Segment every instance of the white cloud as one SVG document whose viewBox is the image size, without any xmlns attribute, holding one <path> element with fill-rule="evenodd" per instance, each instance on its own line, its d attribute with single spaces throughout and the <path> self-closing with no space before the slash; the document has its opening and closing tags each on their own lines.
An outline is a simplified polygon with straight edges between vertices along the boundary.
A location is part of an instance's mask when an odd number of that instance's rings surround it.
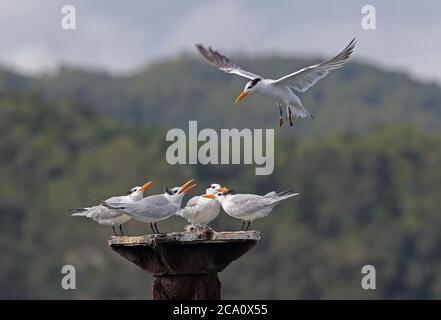
<svg viewBox="0 0 441 320">
<path fill-rule="evenodd" d="M 183 50 L 192 51 L 194 42 L 207 43 L 227 52 L 246 52 L 250 53 L 281 52 L 285 54 L 317 54 L 329 56 L 341 49 L 352 36 L 357 35 L 359 41 L 356 51 L 356 58 L 366 59 L 386 66 L 407 70 L 421 78 L 441 80 L 441 63 L 438 57 L 441 47 L 441 42 L 437 41 L 441 30 L 441 23 L 437 13 L 441 8 L 441 3 L 434 0 L 412 5 L 397 1 L 368 1 L 377 7 L 377 31 L 365 31 L 360 28 L 361 8 L 365 1 L 357 0 L 335 2 L 314 0 L 304 2 L 282 1 L 240 1 L 226 0 L 200 1 L 196 0 L 178 1 L 140 1 L 123 2 L 115 0 L 103 2 L 93 2 L 85 0 L 72 0 L 65 3 L 54 0 L 31 0 L 18 6 L 15 0 L 0 0 L 0 35 L 2 42 L 0 53 L 0 62 L 25 72 L 37 72 L 53 68 L 62 63 L 104 68 L 118 72 L 131 70 L 141 66 L 146 62 L 161 57 L 174 55 Z M 60 24 L 62 4 L 74 4 L 77 10 L 77 31 L 66 31 L 61 29 Z"/>
</svg>

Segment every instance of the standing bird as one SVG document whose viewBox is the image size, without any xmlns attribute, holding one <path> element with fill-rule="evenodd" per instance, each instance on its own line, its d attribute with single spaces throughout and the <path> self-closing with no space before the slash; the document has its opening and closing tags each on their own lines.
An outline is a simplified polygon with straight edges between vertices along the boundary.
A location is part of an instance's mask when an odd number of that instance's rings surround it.
<svg viewBox="0 0 441 320">
<path fill-rule="evenodd" d="M 278 193 L 273 191 L 263 196 L 252 194 L 235 194 L 234 190 L 227 190 L 229 191 L 217 193 L 216 198 L 220 203 L 225 212 L 232 217 L 243 220 L 241 231 L 244 230 L 245 223 L 247 223 L 245 230 L 247 231 L 252 221 L 256 219 L 268 216 L 277 204 L 284 200 L 292 197 L 298 195 L 298 193 L 294 193 L 293 190 L 288 190 Z"/>
<path fill-rule="evenodd" d="M 114 203 L 111 201 L 106 201 L 102 203 L 105 207 L 122 212 L 130 216 L 134 219 L 138 221 L 150 223 L 151 230 L 155 233 L 160 233 L 157 226 L 157 222 L 167 219 L 174 214 L 180 209 L 183 198 L 186 193 L 196 186 L 196 184 L 189 186 L 194 180 L 190 180 L 180 187 L 169 188 L 165 186 L 163 194 L 154 195 L 146 197 L 136 202 L 128 202 L 124 203 L 120 202 Z"/>
<path fill-rule="evenodd" d="M 71 216 L 83 216 L 92 219 L 102 225 L 111 225 L 114 234 L 117 235 L 115 230 L 115 226 L 119 227 L 122 236 L 124 234 L 122 229 L 122 225 L 133 218 L 120 212 L 115 210 L 110 209 L 100 204 L 96 206 L 90 207 L 70 209 L 67 210 L 74 212 Z M 109 201 L 113 203 L 122 203 L 133 202 L 141 200 L 143 196 L 144 191 L 148 189 L 153 182 L 149 181 L 142 186 L 138 186 L 134 187 L 128 191 L 126 195 L 120 196 L 115 196 L 110 198 L 104 201 Z"/>
<path fill-rule="evenodd" d="M 176 214 L 186 219 L 189 223 L 193 225 L 208 224 L 215 219 L 216 219 L 219 214 L 220 210 L 220 203 L 215 200 L 215 195 L 219 192 L 224 192 L 228 189 L 222 188 L 220 184 L 212 184 L 207 187 L 205 195 L 196 196 L 190 199 L 187 203 L 185 207 L 176 212 Z"/>
<path fill-rule="evenodd" d="M 251 80 L 245 86 L 244 90 L 237 98 L 235 102 L 236 104 L 249 94 L 257 92 L 277 102 L 280 113 L 279 125 L 283 126 L 283 112 L 282 107 L 286 106 L 286 115 L 292 127 L 294 118 L 313 118 L 309 112 L 304 107 L 297 93 L 303 93 L 323 78 L 332 70 L 342 67 L 346 62 L 353 51 L 356 43 L 355 37 L 347 46 L 346 48 L 333 58 L 325 62 L 304 68 L 275 80 L 271 79 L 266 79 L 260 76 L 242 69 L 241 67 L 210 47 L 206 48 L 200 44 L 195 45 L 202 55 L 210 64 L 227 73 L 238 75 Z"/>
</svg>

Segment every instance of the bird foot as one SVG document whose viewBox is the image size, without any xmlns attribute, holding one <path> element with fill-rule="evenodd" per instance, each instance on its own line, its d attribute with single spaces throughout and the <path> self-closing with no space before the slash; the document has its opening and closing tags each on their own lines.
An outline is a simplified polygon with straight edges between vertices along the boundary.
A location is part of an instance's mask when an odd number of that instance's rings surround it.
<svg viewBox="0 0 441 320">
<path fill-rule="evenodd" d="M 280 117 L 279 122 L 279 127 L 282 127 L 284 122 L 283 117 Z"/>
<path fill-rule="evenodd" d="M 291 109 L 289 109 L 289 117 L 288 117 L 289 119 L 290 127 L 294 126 L 293 125 L 293 117 Z"/>
</svg>

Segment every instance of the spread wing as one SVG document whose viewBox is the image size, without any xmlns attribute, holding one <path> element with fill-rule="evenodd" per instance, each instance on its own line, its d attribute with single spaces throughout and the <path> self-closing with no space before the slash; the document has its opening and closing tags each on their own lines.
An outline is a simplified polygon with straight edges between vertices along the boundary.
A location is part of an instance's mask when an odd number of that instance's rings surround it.
<svg viewBox="0 0 441 320">
<path fill-rule="evenodd" d="M 196 47 L 201 54 L 210 64 L 214 66 L 220 70 L 231 74 L 235 74 L 251 80 L 257 78 L 261 78 L 261 76 L 255 74 L 250 72 L 243 69 L 238 65 L 230 60 L 225 56 L 219 53 L 218 51 L 214 50 L 210 47 L 206 48 L 200 44 L 196 44 Z"/>
<path fill-rule="evenodd" d="M 300 92 L 304 92 L 308 89 L 314 85 L 321 79 L 328 75 L 331 70 L 337 69 L 341 67 L 345 64 L 352 53 L 356 43 L 355 37 L 347 46 L 346 48 L 333 58 L 325 62 L 307 67 L 285 76 L 281 78 L 274 81 L 273 84 L 286 85 Z"/>
</svg>

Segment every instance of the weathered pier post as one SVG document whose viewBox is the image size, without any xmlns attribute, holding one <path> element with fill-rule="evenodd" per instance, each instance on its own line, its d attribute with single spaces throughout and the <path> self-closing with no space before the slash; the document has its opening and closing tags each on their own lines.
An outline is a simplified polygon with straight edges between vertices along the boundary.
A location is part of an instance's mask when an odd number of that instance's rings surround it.
<svg viewBox="0 0 441 320">
<path fill-rule="evenodd" d="M 154 300 L 172 299 L 195 300 L 221 300 L 221 284 L 217 274 L 222 271 L 233 261 L 237 259 L 254 247 L 261 239 L 260 233 L 256 231 L 222 232 L 216 232 L 206 225 L 194 227 L 187 226 L 185 232 L 180 232 L 164 234 L 154 234 L 143 236 L 114 236 L 108 242 L 110 247 L 122 256 L 145 270 L 154 277 L 152 288 L 152 295 Z"/>
</svg>

